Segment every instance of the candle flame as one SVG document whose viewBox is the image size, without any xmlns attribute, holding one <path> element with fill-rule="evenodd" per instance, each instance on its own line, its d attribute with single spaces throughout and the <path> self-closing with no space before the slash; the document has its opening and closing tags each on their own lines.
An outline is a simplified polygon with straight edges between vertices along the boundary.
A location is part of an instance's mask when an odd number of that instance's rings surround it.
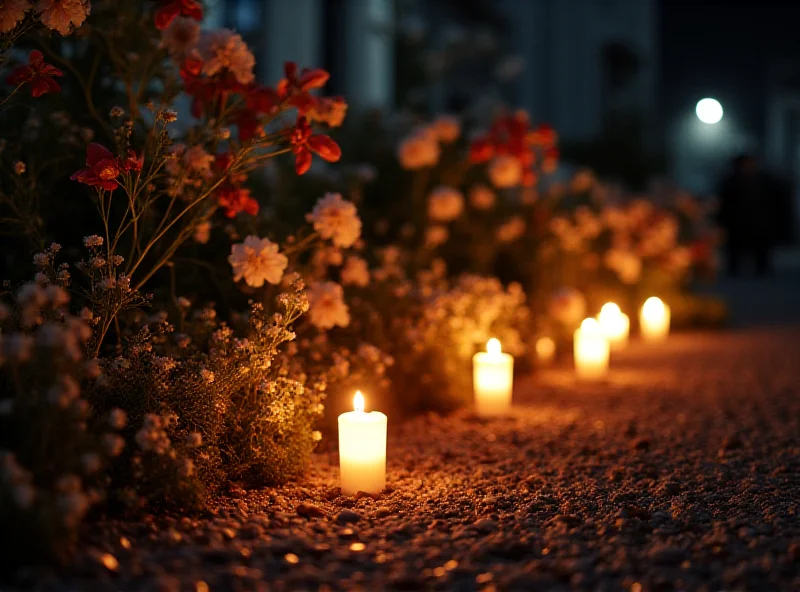
<svg viewBox="0 0 800 592">
<path fill-rule="evenodd" d="M 365 407 L 365 400 L 363 395 L 359 389 L 355 394 L 353 401 L 355 412 L 363 412 Z"/>
<path fill-rule="evenodd" d="M 643 316 L 648 319 L 653 319 L 662 317 L 665 312 L 665 305 L 658 297 L 650 297 L 645 302 L 642 309 Z"/>
<path fill-rule="evenodd" d="M 602 306 L 600 313 L 601 316 L 609 316 L 607 317 L 617 316 L 621 314 L 621 310 L 619 306 L 612 302 L 608 302 Z"/>
<path fill-rule="evenodd" d="M 491 338 L 487 343 L 486 347 L 488 354 L 493 355 L 498 355 L 502 352 L 501 345 L 499 340 L 495 338 Z"/>
</svg>

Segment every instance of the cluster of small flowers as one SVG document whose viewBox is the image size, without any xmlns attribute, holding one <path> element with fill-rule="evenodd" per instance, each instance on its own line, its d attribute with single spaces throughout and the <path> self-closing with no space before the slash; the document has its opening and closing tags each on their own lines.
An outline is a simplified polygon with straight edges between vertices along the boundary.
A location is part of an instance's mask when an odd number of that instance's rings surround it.
<svg viewBox="0 0 800 592">
<path fill-rule="evenodd" d="M 537 168 L 543 172 L 548 173 L 555 170 L 559 154 L 556 144 L 557 136 L 550 126 L 543 124 L 535 128 L 531 128 L 529 115 L 523 111 L 512 113 L 504 113 L 495 118 L 487 133 L 473 140 L 470 146 L 469 158 L 472 163 L 488 163 L 488 175 L 491 182 L 497 187 L 502 189 L 520 186 L 532 187 L 538 181 Z"/>
<path fill-rule="evenodd" d="M 10 494 L 11 498 L 18 508 L 25 510 L 32 506 L 36 498 L 36 491 L 33 484 L 33 475 L 28 471 L 19 465 L 14 455 L 8 451 L 0 451 L 0 482 L 3 486 Z"/>
<path fill-rule="evenodd" d="M 171 442 L 167 434 L 166 430 L 169 426 L 176 418 L 173 416 L 162 416 L 154 414 L 147 414 L 144 419 L 141 427 L 137 432 L 135 436 L 135 441 L 142 451 L 147 452 L 152 452 L 159 455 L 167 453 L 171 450 Z"/>
<path fill-rule="evenodd" d="M 430 297 L 425 300 L 421 321 L 411 329 L 423 344 L 431 344 L 439 340 L 450 345 L 460 358 L 468 358 L 491 337 L 499 337 L 506 350 L 516 355 L 522 354 L 524 347 L 520 332 L 529 314 L 526 304 L 526 297 L 520 285 L 513 283 L 506 288 L 497 278 L 472 275 L 462 275 L 450 287 L 433 291 Z"/>
<path fill-rule="evenodd" d="M 602 264 L 624 284 L 633 285 L 639 282 L 646 270 L 655 267 L 681 278 L 693 265 L 707 265 L 714 237 L 705 226 L 700 214 L 702 210 L 690 196 L 678 194 L 674 211 L 644 198 L 637 198 L 620 204 L 608 203 L 601 196 L 608 194 L 590 173 L 582 171 L 575 176 L 570 184 L 570 190 L 573 196 L 592 192 L 595 208 L 584 205 L 569 211 L 557 213 L 550 219 L 548 227 L 558 251 L 582 257 L 582 267 L 587 270 L 596 270 Z"/>
</svg>

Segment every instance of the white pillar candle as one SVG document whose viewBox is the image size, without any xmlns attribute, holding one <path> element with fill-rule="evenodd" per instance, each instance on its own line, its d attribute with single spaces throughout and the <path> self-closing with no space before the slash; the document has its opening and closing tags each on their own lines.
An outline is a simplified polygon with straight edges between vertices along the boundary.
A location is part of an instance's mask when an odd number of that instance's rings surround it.
<svg viewBox="0 0 800 592">
<path fill-rule="evenodd" d="M 556 347 L 555 341 L 549 337 L 540 337 L 536 343 L 536 353 L 538 362 L 543 365 L 549 364 L 553 359 L 555 355 Z"/>
<path fill-rule="evenodd" d="M 582 379 L 592 380 L 602 378 L 607 372 L 609 360 L 609 342 L 595 318 L 586 318 L 574 334 L 574 363 L 577 376 Z"/>
<path fill-rule="evenodd" d="M 340 468 L 341 478 L 341 490 L 343 495 L 354 495 L 361 491 L 369 493 L 378 493 L 385 488 L 387 415 L 375 411 L 368 413 L 364 412 L 365 401 L 361 392 L 357 391 L 354 397 L 354 411 L 341 414 L 338 419 Z"/>
<path fill-rule="evenodd" d="M 670 308 L 657 297 L 650 297 L 645 302 L 641 310 L 640 317 L 640 327 L 641 333 L 644 339 L 650 341 L 659 341 L 665 339 L 669 333 L 670 321 Z"/>
<path fill-rule="evenodd" d="M 609 302 L 604 305 L 597 317 L 598 322 L 601 328 L 608 339 L 612 350 L 618 350 L 623 349 L 627 346 L 629 337 L 630 323 L 629 317 L 620 310 L 619 306 L 614 303 Z"/>
<path fill-rule="evenodd" d="M 487 343 L 487 352 L 477 352 L 473 358 L 473 379 L 476 408 L 478 415 L 485 416 L 501 415 L 507 412 L 511 405 L 513 385 L 513 357 L 501 351 L 501 345 L 498 339 L 492 338 Z"/>
</svg>

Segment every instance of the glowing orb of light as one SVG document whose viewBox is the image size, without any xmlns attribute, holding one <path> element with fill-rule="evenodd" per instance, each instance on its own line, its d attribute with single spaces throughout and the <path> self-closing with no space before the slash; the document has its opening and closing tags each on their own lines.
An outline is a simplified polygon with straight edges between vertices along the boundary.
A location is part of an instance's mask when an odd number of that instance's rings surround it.
<svg viewBox="0 0 800 592">
<path fill-rule="evenodd" d="M 716 124 L 723 118 L 723 109 L 720 103 L 716 99 L 710 98 L 704 98 L 697 103 L 696 108 L 696 114 L 699 120 L 707 124 Z"/>
</svg>

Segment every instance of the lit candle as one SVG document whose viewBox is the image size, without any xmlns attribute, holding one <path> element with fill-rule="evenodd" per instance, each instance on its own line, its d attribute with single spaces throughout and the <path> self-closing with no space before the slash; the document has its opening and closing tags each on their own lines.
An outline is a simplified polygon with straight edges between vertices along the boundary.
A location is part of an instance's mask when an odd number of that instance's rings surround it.
<svg viewBox="0 0 800 592">
<path fill-rule="evenodd" d="M 487 352 L 477 352 L 473 358 L 473 378 L 476 408 L 478 415 L 485 416 L 501 415 L 507 412 L 511 405 L 513 385 L 513 357 L 501 351 L 501 345 L 498 339 L 492 338 L 487 343 Z"/>
<path fill-rule="evenodd" d="M 645 302 L 641 310 L 640 319 L 640 325 L 641 333 L 644 339 L 650 341 L 659 341 L 665 339 L 669 333 L 670 321 L 670 308 L 657 297 L 650 297 Z"/>
<path fill-rule="evenodd" d="M 574 334 L 574 361 L 576 373 L 579 378 L 592 380 L 602 378 L 607 372 L 609 360 L 609 342 L 597 321 L 593 318 L 586 318 Z"/>
<path fill-rule="evenodd" d="M 540 337 L 536 343 L 536 350 L 537 358 L 541 364 L 548 364 L 553 360 L 555 353 L 556 345 L 553 339 L 549 337 Z"/>
<path fill-rule="evenodd" d="M 354 397 L 354 411 L 341 414 L 338 418 L 341 489 L 343 495 L 354 495 L 361 491 L 368 493 L 378 493 L 384 489 L 385 485 L 387 417 L 384 413 L 376 412 L 364 413 L 365 402 L 361 392 L 357 391 Z"/>
<path fill-rule="evenodd" d="M 626 314 L 622 313 L 618 305 L 610 302 L 603 305 L 597 317 L 598 322 L 601 328 L 608 339 L 612 350 L 624 349 L 628 345 L 630 323 L 629 318 Z"/>
</svg>

